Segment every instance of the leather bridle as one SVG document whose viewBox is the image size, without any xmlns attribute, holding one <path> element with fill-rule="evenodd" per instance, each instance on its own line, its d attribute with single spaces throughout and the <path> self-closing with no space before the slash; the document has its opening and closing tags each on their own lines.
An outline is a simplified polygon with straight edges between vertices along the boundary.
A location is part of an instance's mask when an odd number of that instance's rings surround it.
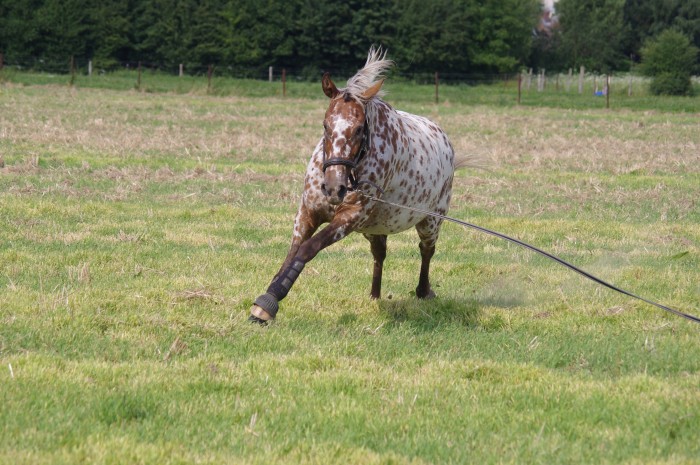
<svg viewBox="0 0 700 465">
<path fill-rule="evenodd" d="M 367 120 L 365 120 L 363 130 L 363 137 L 360 148 L 353 160 L 339 157 L 328 158 L 325 141 L 323 143 L 323 157 L 322 170 L 324 174 L 328 167 L 339 165 L 349 168 L 348 179 L 353 190 L 357 188 L 358 184 L 354 172 L 360 162 L 369 150 L 369 126 Z"/>
</svg>

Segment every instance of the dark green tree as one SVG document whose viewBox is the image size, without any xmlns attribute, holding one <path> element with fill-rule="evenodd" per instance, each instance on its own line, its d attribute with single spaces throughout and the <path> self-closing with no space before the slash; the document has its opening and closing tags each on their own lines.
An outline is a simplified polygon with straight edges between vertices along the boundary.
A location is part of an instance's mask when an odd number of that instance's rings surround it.
<svg viewBox="0 0 700 465">
<path fill-rule="evenodd" d="M 224 65 L 226 56 L 223 44 L 223 32 L 226 25 L 226 17 L 222 14 L 224 2 L 219 0 L 201 0 L 194 10 L 191 26 L 186 32 L 184 44 L 187 49 L 187 62 L 203 65 L 218 64 Z"/>
<path fill-rule="evenodd" d="M 494 0 L 489 2 L 478 2 L 476 22 L 477 28 L 474 42 L 475 48 L 473 63 L 476 67 L 499 73 L 513 71 L 528 60 L 531 49 L 533 36 L 532 32 L 538 20 L 541 6 L 538 0 Z"/>
<path fill-rule="evenodd" d="M 588 70 L 608 73 L 613 70 L 626 68 L 629 61 L 625 54 L 624 41 L 627 34 L 623 19 L 623 12 L 624 0 L 561 0 L 556 4 L 560 23 L 560 51 L 564 67 L 577 67 L 581 65 L 585 66 Z"/>
<path fill-rule="evenodd" d="M 681 95 L 691 95 L 693 90 L 690 78 L 692 70 L 696 62 L 698 50 L 685 35 L 677 31 L 669 29 L 663 32 L 657 37 L 647 41 L 641 50 L 642 62 L 640 68 L 643 74 L 653 77 L 650 89 L 654 94 Z"/>
<path fill-rule="evenodd" d="M 396 1 L 397 15 L 397 29 L 395 41 L 400 61 L 406 71 L 423 72 L 438 71 L 442 73 L 479 73 L 486 74 L 512 71 L 528 59 L 533 28 L 537 21 L 539 5 L 537 1 L 494 0 L 490 2 L 482 2 L 475 0 L 439 0 L 428 2 L 422 0 Z"/>
<path fill-rule="evenodd" d="M 624 18 L 628 33 L 625 48 L 626 55 L 631 56 L 638 61 L 641 47 L 647 40 L 657 36 L 666 29 L 673 28 L 688 36 L 696 47 L 700 47 L 700 1 L 676 0 L 626 0 L 624 8 Z"/>
<path fill-rule="evenodd" d="M 87 45 L 92 25 L 90 21 L 89 12 L 90 5 L 88 0 L 45 0 L 42 5 L 35 11 L 33 23 L 37 29 L 39 40 L 35 49 L 36 57 L 43 61 L 45 68 L 58 71 L 67 70 L 70 57 L 74 56 L 76 60 L 85 64 L 86 60 Z"/>
<path fill-rule="evenodd" d="M 45 69 L 66 70 L 72 54 L 82 66 L 90 58 L 98 68 L 110 68 L 140 61 L 146 66 L 174 71 L 181 62 L 188 71 L 206 72 L 207 65 L 214 64 L 222 72 L 260 74 L 270 65 L 318 79 L 322 69 L 348 76 L 360 66 L 370 45 L 383 45 L 404 73 L 431 73 L 438 70 L 443 76 L 510 72 L 528 60 L 538 0 L 326 0 L 321 2 L 303 0 L 0 0 L 0 49 L 7 62 L 38 63 Z"/>
<path fill-rule="evenodd" d="M 294 63 L 293 55 L 295 35 L 294 24 L 295 10 L 298 6 L 298 0 L 291 0 L 284 2 L 269 0 L 265 1 L 245 0 L 227 0 L 219 13 L 220 25 L 221 51 L 225 65 L 235 74 L 254 72 L 255 76 L 265 72 L 268 66 L 285 66 L 290 63 Z"/>
<path fill-rule="evenodd" d="M 151 67 L 159 67 L 173 68 L 187 59 L 191 43 L 190 34 L 196 4 L 195 0 L 145 0 L 140 2 L 134 16 L 134 31 L 135 49 L 134 58 Z"/>
<path fill-rule="evenodd" d="M 17 0 L 12 2 L 8 1 L 0 1 L 0 51 L 4 56 L 4 62 L 14 64 L 29 64 L 37 58 L 41 51 L 41 38 L 39 29 L 35 21 L 35 14 L 42 4 L 44 0 Z"/>
<path fill-rule="evenodd" d="M 461 72 L 470 68 L 475 50 L 474 42 L 475 13 L 470 2 L 454 0 L 439 0 L 428 2 L 421 0 L 412 0 L 405 2 L 396 1 L 396 7 L 399 11 L 397 19 L 397 28 L 395 40 L 395 55 L 400 69 L 410 72 L 433 72 L 438 71 L 445 74 Z"/>
<path fill-rule="evenodd" d="M 134 50 L 131 34 L 130 12 L 132 6 L 130 0 L 110 0 L 102 2 L 94 2 L 89 12 L 91 27 L 88 35 L 89 39 L 86 45 L 86 57 L 93 60 L 95 68 L 106 69 L 114 69 L 124 62 L 128 61 Z"/>
</svg>

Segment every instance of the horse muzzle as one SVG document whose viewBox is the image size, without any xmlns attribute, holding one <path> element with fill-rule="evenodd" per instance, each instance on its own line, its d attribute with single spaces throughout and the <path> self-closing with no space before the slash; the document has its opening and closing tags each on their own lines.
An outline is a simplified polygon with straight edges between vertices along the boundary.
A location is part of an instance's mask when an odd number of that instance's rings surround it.
<svg viewBox="0 0 700 465">
<path fill-rule="evenodd" d="M 328 202 L 332 205 L 339 205 L 343 201 L 348 189 L 346 185 L 339 185 L 336 187 L 330 187 L 325 183 L 320 187 L 323 193 L 327 198 Z"/>
<path fill-rule="evenodd" d="M 349 177 L 346 169 L 337 167 L 334 167 L 325 171 L 324 182 L 321 186 L 321 190 L 331 205 L 339 205 L 344 199 L 349 189 Z"/>
</svg>

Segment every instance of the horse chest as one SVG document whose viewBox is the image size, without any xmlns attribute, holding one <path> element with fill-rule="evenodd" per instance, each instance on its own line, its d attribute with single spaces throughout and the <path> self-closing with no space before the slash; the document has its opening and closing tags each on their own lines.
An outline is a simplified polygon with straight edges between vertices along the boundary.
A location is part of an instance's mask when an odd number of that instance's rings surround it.
<svg viewBox="0 0 700 465">
<path fill-rule="evenodd" d="M 444 132 L 432 122 L 422 117 L 399 111 L 389 111 L 389 107 L 383 105 L 376 111 L 371 144 L 373 148 L 356 170 L 357 179 L 368 181 L 383 189 L 382 199 L 393 203 L 431 211 L 447 211 L 453 170 L 453 150 Z M 409 229 L 422 220 L 426 216 L 410 210 L 366 200 L 356 193 L 348 196 L 345 204 L 337 207 L 329 204 L 321 189 L 324 177 L 322 146 L 319 142 L 308 166 L 304 200 L 307 212 L 325 222 L 329 222 L 339 214 L 351 221 L 353 230 L 365 234 L 394 234 Z M 357 208 L 349 209 L 349 204 L 354 204 Z"/>
</svg>

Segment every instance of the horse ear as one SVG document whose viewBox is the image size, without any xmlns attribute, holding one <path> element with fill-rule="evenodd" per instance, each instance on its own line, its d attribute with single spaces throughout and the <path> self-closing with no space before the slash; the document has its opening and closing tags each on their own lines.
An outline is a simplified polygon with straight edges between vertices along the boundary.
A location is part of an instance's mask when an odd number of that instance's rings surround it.
<svg viewBox="0 0 700 465">
<path fill-rule="evenodd" d="M 381 88 L 383 84 L 384 80 L 382 79 L 366 90 L 360 97 L 363 100 L 367 101 L 374 97 L 377 94 Z"/>
<path fill-rule="evenodd" d="M 322 81 L 322 87 L 325 95 L 332 99 L 336 97 L 339 92 L 336 86 L 331 79 L 330 73 L 326 72 L 323 76 Z"/>
</svg>

